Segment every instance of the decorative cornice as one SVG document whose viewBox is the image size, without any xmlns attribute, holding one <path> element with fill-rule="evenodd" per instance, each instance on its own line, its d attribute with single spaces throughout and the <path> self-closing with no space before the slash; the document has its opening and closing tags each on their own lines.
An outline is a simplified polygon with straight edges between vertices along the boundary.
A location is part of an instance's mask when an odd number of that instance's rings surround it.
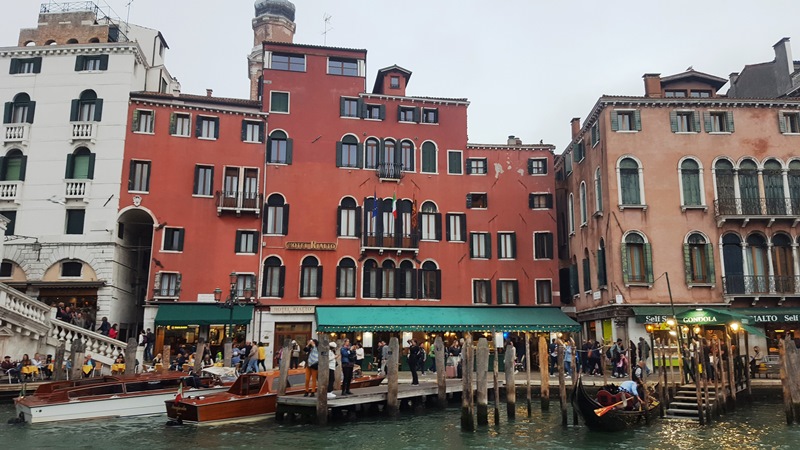
<svg viewBox="0 0 800 450">
<path fill-rule="evenodd" d="M 465 99 L 450 99 L 426 97 L 411 97 L 393 96 L 381 94 L 362 93 L 358 95 L 362 98 L 369 99 L 391 101 L 408 102 L 413 103 L 417 102 L 438 105 L 463 106 L 469 106 L 470 102 Z"/>
<path fill-rule="evenodd" d="M 528 145 L 512 145 L 490 144 L 476 144 L 468 143 L 466 147 L 469 150 L 494 150 L 501 151 L 505 150 L 510 151 L 546 151 L 552 154 L 555 152 L 555 145 L 550 144 Z"/>
<path fill-rule="evenodd" d="M 24 47 L 4 47 L 0 48 L 0 57 L 27 57 L 48 56 L 108 54 L 111 53 L 132 53 L 136 58 L 137 62 L 149 67 L 142 51 L 138 43 L 103 43 L 105 44 L 62 45 L 46 46 Z"/>
</svg>

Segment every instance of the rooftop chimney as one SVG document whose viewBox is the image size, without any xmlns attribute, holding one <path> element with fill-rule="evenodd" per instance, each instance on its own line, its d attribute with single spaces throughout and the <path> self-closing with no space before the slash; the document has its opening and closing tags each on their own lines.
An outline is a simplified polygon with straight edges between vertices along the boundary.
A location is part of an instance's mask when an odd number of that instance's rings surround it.
<svg viewBox="0 0 800 450">
<path fill-rule="evenodd" d="M 213 95 L 213 89 L 206 89 L 206 93 L 207 97 L 212 97 Z"/>
<path fill-rule="evenodd" d="M 575 118 L 571 119 L 570 123 L 571 125 L 571 134 L 573 139 L 575 139 L 580 133 L 581 127 L 580 120 L 579 116 Z"/>
<path fill-rule="evenodd" d="M 792 74 L 794 71 L 794 63 L 791 51 L 790 38 L 784 37 L 773 46 L 775 53 L 775 78 L 779 95 L 784 94 L 790 90 L 792 86 Z"/>
<path fill-rule="evenodd" d="M 516 145 L 516 137 L 513 135 L 509 135 L 507 141 L 507 145 Z"/>
<path fill-rule="evenodd" d="M 649 98 L 659 98 L 663 97 L 663 93 L 661 87 L 661 81 L 660 74 L 648 73 L 643 75 L 644 82 L 645 88 L 645 96 Z"/>
</svg>

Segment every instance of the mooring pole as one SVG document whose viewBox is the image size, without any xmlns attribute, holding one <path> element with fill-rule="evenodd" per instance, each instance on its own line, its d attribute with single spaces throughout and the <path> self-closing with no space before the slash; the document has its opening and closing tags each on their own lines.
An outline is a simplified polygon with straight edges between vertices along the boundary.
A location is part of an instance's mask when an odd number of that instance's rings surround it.
<svg viewBox="0 0 800 450">
<path fill-rule="evenodd" d="M 317 410 L 316 417 L 318 425 L 326 425 L 328 420 L 328 415 L 327 398 L 329 378 L 329 350 L 330 352 L 328 333 L 321 333 L 319 336 L 319 343 L 318 350 L 319 354 L 317 384 Z"/>
<path fill-rule="evenodd" d="M 481 337 L 478 342 L 476 360 L 476 379 L 477 401 L 477 425 L 488 425 L 488 369 L 489 349 L 486 337 Z"/>
<path fill-rule="evenodd" d="M 530 334 L 526 332 L 525 335 L 525 358 L 526 366 L 525 364 L 526 374 L 526 394 L 527 412 L 529 418 L 532 414 L 531 389 L 531 366 L 530 359 L 531 355 L 530 342 Z"/>
<path fill-rule="evenodd" d="M 506 391 L 507 413 L 508 418 L 512 421 L 515 417 L 516 400 L 515 367 L 515 358 L 516 351 L 513 345 L 509 344 L 505 349 L 505 385 Z"/>
<path fill-rule="evenodd" d="M 561 339 L 557 339 L 557 353 L 559 386 L 560 402 L 562 422 L 563 427 L 568 425 L 567 404 L 566 383 L 564 369 L 564 356 L 565 348 Z"/>
<path fill-rule="evenodd" d="M 474 364 L 472 342 L 472 337 L 470 333 L 465 333 L 464 338 L 464 346 L 462 350 L 462 410 L 461 421 L 462 431 L 475 431 L 475 426 L 473 411 L 473 406 L 472 376 Z"/>
<path fill-rule="evenodd" d="M 538 348 L 539 346 L 539 362 L 541 383 L 540 388 L 541 409 L 544 411 L 549 409 L 549 398 L 550 394 L 549 389 L 549 355 L 547 339 L 543 335 L 539 337 Z"/>
<path fill-rule="evenodd" d="M 435 359 L 438 391 L 437 394 L 437 401 L 439 408 L 444 409 L 447 405 L 446 372 L 446 359 L 443 340 L 441 336 L 436 336 L 434 343 Z"/>
<path fill-rule="evenodd" d="M 387 409 L 389 414 L 396 417 L 399 412 L 398 385 L 398 371 L 400 347 L 398 338 L 395 336 L 390 338 L 389 360 L 387 364 L 388 391 L 387 402 Z"/>
</svg>

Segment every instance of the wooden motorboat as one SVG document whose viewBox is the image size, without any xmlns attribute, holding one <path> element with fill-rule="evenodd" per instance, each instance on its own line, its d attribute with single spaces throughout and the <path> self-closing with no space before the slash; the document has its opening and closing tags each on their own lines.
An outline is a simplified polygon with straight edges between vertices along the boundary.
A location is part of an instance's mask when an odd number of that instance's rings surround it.
<svg viewBox="0 0 800 450">
<path fill-rule="evenodd" d="M 106 376 L 45 383 L 37 387 L 33 394 L 15 399 L 15 408 L 19 420 L 29 423 L 38 423 L 99 418 L 122 417 L 163 414 L 163 401 L 174 398 L 181 388 L 184 396 L 200 392 L 207 393 L 225 392 L 233 382 L 223 382 L 217 377 L 204 376 L 198 377 L 179 372 L 166 372 L 164 373 L 149 373 L 130 376 Z"/>
<path fill-rule="evenodd" d="M 178 402 L 172 399 L 166 401 L 167 414 L 172 423 L 204 423 L 220 421 L 263 417 L 275 414 L 279 386 L 280 370 L 245 374 L 240 376 L 227 392 L 219 393 L 212 395 L 203 395 L 184 398 Z M 290 369 L 288 377 L 287 395 L 298 395 L 305 392 L 305 369 Z M 363 376 L 352 379 L 351 388 L 378 386 L 384 378 L 383 376 Z"/>
<path fill-rule="evenodd" d="M 621 406 L 610 410 L 604 414 L 598 415 L 595 411 L 600 408 L 616 403 L 617 397 L 605 391 L 606 395 L 602 395 L 603 389 L 598 393 L 599 397 L 604 398 L 604 402 L 599 402 L 597 398 L 587 393 L 580 379 L 572 395 L 572 404 L 580 413 L 588 428 L 597 431 L 621 431 L 642 424 L 647 423 L 659 417 L 659 402 L 651 397 L 647 410 L 631 409 L 626 409 Z"/>
</svg>

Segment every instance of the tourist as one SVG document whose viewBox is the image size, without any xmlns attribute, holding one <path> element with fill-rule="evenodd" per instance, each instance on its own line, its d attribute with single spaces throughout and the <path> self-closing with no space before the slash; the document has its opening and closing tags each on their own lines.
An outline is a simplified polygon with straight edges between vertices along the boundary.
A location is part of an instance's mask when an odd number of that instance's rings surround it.
<svg viewBox="0 0 800 450">
<path fill-rule="evenodd" d="M 235 347 L 232 350 L 231 367 L 234 367 L 238 369 L 238 367 L 241 361 L 239 348 Z"/>
<path fill-rule="evenodd" d="M 343 378 L 341 394 L 342 396 L 347 395 L 351 395 L 350 387 L 353 376 L 353 372 L 356 352 L 351 348 L 349 339 L 344 339 L 340 353 L 343 374 Z"/>
<path fill-rule="evenodd" d="M 181 371 L 183 370 L 183 366 L 186 362 L 186 357 L 183 353 L 179 352 L 175 360 L 173 360 L 171 365 L 168 370 L 177 371 Z"/>
<path fill-rule="evenodd" d="M 97 329 L 96 331 L 101 334 L 104 335 L 108 336 L 111 325 L 108 321 L 107 317 L 103 317 L 100 325 Z"/>
<path fill-rule="evenodd" d="M 357 342 L 354 347 L 355 347 L 356 357 L 355 355 L 356 360 L 356 364 L 360 367 L 361 371 L 363 372 L 364 367 L 363 366 L 365 358 L 365 351 L 361 343 Z"/>
<path fill-rule="evenodd" d="M 258 372 L 258 345 L 251 345 L 250 352 L 248 356 L 248 362 L 246 368 L 246 373 L 254 372 Z"/>
<path fill-rule="evenodd" d="M 431 362 L 429 369 L 432 373 L 436 373 L 436 361 L 435 356 L 436 358 L 435 349 L 435 344 L 431 345 L 428 354 L 428 358 Z"/>
<path fill-rule="evenodd" d="M 683 362 L 684 382 L 688 384 L 690 379 L 693 384 L 696 380 L 695 375 L 696 364 L 696 360 L 694 356 L 694 352 L 690 348 L 689 344 L 684 342 L 681 349 Z M 692 341 L 692 347 L 694 344 Z M 649 374 L 649 368 L 648 371 Z"/>
<path fill-rule="evenodd" d="M 77 312 L 72 319 L 72 323 L 77 326 L 81 328 L 86 328 L 86 320 L 81 312 Z"/>
<path fill-rule="evenodd" d="M 616 342 L 611 349 L 612 375 L 613 378 L 621 377 L 625 377 L 624 364 L 620 366 L 620 363 L 625 351 L 621 338 L 616 340 Z"/>
<path fill-rule="evenodd" d="M 138 346 L 143 347 L 145 347 L 147 339 L 146 334 L 146 332 L 143 328 L 138 336 Z"/>
<path fill-rule="evenodd" d="M 84 360 L 82 368 L 83 376 L 88 377 L 92 375 L 95 368 L 95 363 L 92 358 L 90 354 L 85 354 Z"/>
<path fill-rule="evenodd" d="M 409 351 L 407 360 L 412 377 L 412 385 L 418 385 L 419 383 L 417 371 L 418 369 L 420 348 L 418 345 L 416 340 L 408 340 L 409 347 Z"/>
<path fill-rule="evenodd" d="M 186 362 L 186 363 L 189 367 L 190 371 L 195 365 L 196 360 L 195 355 L 195 353 L 191 353 L 193 354 L 190 354 Z"/>
<path fill-rule="evenodd" d="M 557 358 L 558 354 L 557 349 L 556 339 L 552 339 L 550 344 L 548 348 L 549 360 L 549 373 L 552 377 L 555 373 L 557 364 Z"/>
<path fill-rule="evenodd" d="M 418 368 L 416 369 L 424 375 L 426 374 L 425 365 L 427 354 L 423 345 L 419 344 L 419 351 L 417 357 L 417 364 Z"/>
<path fill-rule="evenodd" d="M 649 358 L 651 350 L 650 346 L 644 338 L 645 337 L 640 337 L 639 342 L 637 346 L 638 355 L 640 360 L 644 360 L 646 363 Z"/>
<path fill-rule="evenodd" d="M 591 369 L 590 365 L 592 361 L 591 359 L 592 349 L 592 339 L 585 339 L 581 349 L 582 357 L 581 359 L 582 363 L 582 367 L 580 368 L 584 374 L 591 374 Z"/>
<path fill-rule="evenodd" d="M 146 341 L 144 359 L 147 360 L 151 360 L 153 356 L 152 352 L 155 342 L 155 336 L 149 327 L 146 333 Z"/>
<path fill-rule="evenodd" d="M 572 375 L 573 345 L 572 347 L 571 342 L 567 342 L 565 345 L 564 354 L 564 369 L 566 378 L 570 378 Z"/>
<path fill-rule="evenodd" d="M 296 369 L 299 367 L 300 351 L 300 347 L 296 340 L 292 340 L 291 343 L 290 369 Z"/>
<path fill-rule="evenodd" d="M 115 322 L 108 331 L 108 336 L 113 339 L 117 339 L 118 335 L 118 331 L 117 328 L 118 326 Z"/>
<path fill-rule="evenodd" d="M 753 346 L 753 354 L 751 357 L 750 364 L 751 378 L 755 378 L 757 372 L 760 365 L 765 362 L 765 358 L 760 349 L 759 346 Z"/>
<path fill-rule="evenodd" d="M 70 321 L 70 318 L 66 311 L 64 302 L 59 302 L 57 306 L 57 311 L 56 318 L 63 321 L 68 322 Z"/>
<path fill-rule="evenodd" d="M 388 375 L 387 368 L 388 370 L 389 347 L 384 340 L 380 342 L 381 354 L 381 372 L 384 376 Z"/>
<path fill-rule="evenodd" d="M 6 355 L 3 360 L 0 364 L 0 370 L 2 371 L 2 375 L 9 375 L 10 379 L 14 379 L 18 378 L 19 372 L 18 364 L 12 361 L 10 356 Z"/>
<path fill-rule="evenodd" d="M 460 372 L 460 365 L 461 359 L 460 355 L 461 351 L 458 341 L 454 340 L 448 350 L 448 355 L 447 366 L 452 367 L 452 373 L 447 374 L 448 377 L 458 377 L 458 373 Z"/>
<path fill-rule="evenodd" d="M 337 363 L 336 359 L 337 357 L 336 352 L 337 344 L 334 342 L 329 342 L 329 352 L 328 356 L 329 360 L 329 373 L 327 391 L 328 389 L 327 398 L 331 399 L 337 396 L 332 392 L 334 388 L 334 384 L 336 375 L 335 371 Z"/>
<path fill-rule="evenodd" d="M 637 363 L 636 367 L 632 374 L 632 379 L 638 383 L 643 383 L 643 379 L 645 376 L 650 374 L 650 370 L 647 366 L 646 361 L 641 358 Z"/>
<path fill-rule="evenodd" d="M 314 396 L 316 391 L 319 361 L 318 341 L 315 339 L 311 339 L 304 350 L 307 355 L 306 365 L 305 369 L 306 373 L 305 382 L 305 391 L 304 396 Z"/>
<path fill-rule="evenodd" d="M 213 367 L 215 363 L 210 354 L 205 354 L 203 358 L 201 366 L 204 368 Z"/>
</svg>

